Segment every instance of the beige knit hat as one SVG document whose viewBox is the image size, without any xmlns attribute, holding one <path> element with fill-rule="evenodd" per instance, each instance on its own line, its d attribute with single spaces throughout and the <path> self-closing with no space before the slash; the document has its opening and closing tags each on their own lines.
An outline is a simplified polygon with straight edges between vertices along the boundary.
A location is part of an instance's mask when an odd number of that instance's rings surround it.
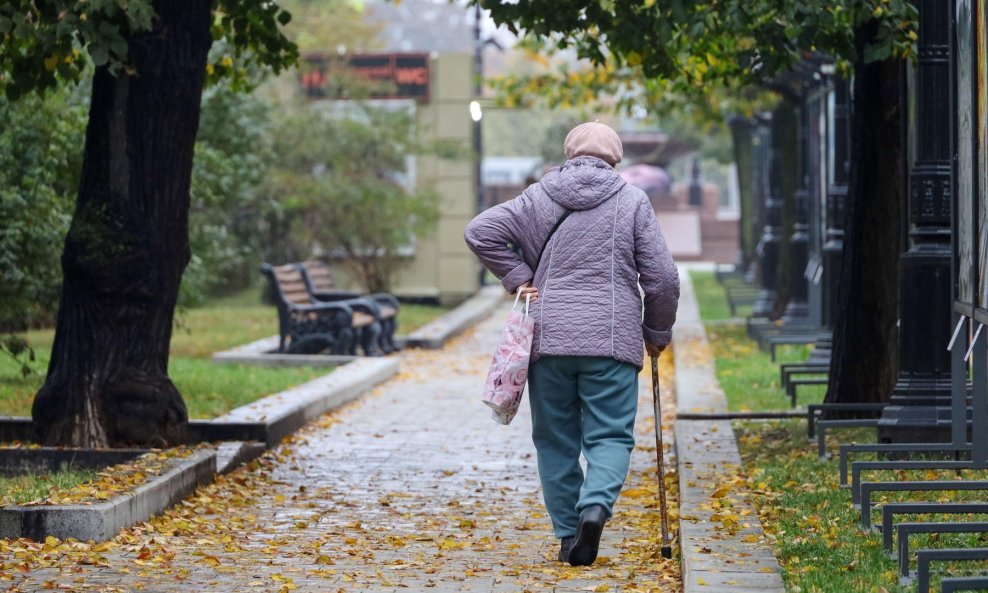
<svg viewBox="0 0 988 593">
<path fill-rule="evenodd" d="M 581 124 L 572 129 L 568 134 L 564 142 L 564 151 L 568 160 L 580 156 L 593 156 L 601 159 L 613 166 L 622 161 L 623 147 L 620 139 L 615 131 L 606 125 L 595 121 Z"/>
</svg>

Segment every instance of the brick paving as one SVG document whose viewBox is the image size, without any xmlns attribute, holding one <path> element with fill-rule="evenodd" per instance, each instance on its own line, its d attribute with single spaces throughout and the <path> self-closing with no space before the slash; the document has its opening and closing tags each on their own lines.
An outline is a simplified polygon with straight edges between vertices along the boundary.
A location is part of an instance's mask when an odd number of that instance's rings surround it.
<svg viewBox="0 0 988 593">
<path fill-rule="evenodd" d="M 507 310 L 504 306 L 470 332 L 438 351 L 410 351 L 402 354 L 401 373 L 352 404 L 311 424 L 258 461 L 218 480 L 160 518 L 123 532 L 109 544 L 0 542 L 0 591 L 74 590 L 81 591 L 226 592 L 469 591 L 497 593 L 532 591 L 680 591 L 678 563 L 659 557 L 651 393 L 646 370 L 641 376 L 639 416 L 636 427 L 638 442 L 627 487 L 603 536 L 600 560 L 591 568 L 573 568 L 555 561 L 557 546 L 541 501 L 527 406 L 508 428 L 494 423 L 478 399 L 491 354 Z M 670 364 L 663 367 L 664 411 L 669 419 L 674 413 Z M 668 468 L 675 470 L 671 431 L 665 435 Z M 674 472 L 668 482 L 671 497 L 676 493 Z"/>
</svg>

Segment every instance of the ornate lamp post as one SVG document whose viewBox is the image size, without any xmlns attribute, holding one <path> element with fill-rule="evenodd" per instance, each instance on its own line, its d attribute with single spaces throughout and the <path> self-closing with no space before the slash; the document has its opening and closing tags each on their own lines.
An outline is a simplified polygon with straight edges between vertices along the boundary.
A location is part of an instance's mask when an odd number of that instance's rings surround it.
<svg viewBox="0 0 988 593">
<path fill-rule="evenodd" d="M 793 224 L 793 231 L 789 241 L 790 259 L 789 277 L 791 290 L 789 302 L 782 317 L 783 321 L 792 324 L 804 324 L 808 322 L 809 313 L 808 298 L 808 284 L 803 275 L 808 262 L 810 237 L 809 232 L 810 169 L 809 155 L 808 89 L 805 85 L 800 96 L 797 111 L 798 115 L 796 129 L 796 178 L 798 186 L 795 192 L 795 218 Z"/>
<path fill-rule="evenodd" d="M 900 257 L 899 314 L 899 378 L 879 425 L 879 438 L 886 441 L 936 442 L 950 438 L 950 422 L 938 423 L 936 405 L 949 406 L 951 391 L 951 362 L 947 346 L 950 338 L 952 301 L 951 288 L 951 215 L 954 198 L 951 191 L 951 138 L 952 98 L 950 90 L 951 28 L 952 0 L 923 0 L 919 5 L 919 56 L 913 93 L 915 130 L 912 154 L 915 158 L 910 170 L 907 218 L 903 243 L 906 249 Z"/>
<path fill-rule="evenodd" d="M 823 289 L 824 293 L 822 315 L 822 322 L 824 327 L 832 328 L 833 307 L 837 298 L 837 286 L 840 275 L 840 263 L 842 258 L 848 187 L 848 177 L 850 154 L 850 85 L 846 78 L 839 78 L 834 81 L 834 88 L 831 95 L 832 105 L 828 118 L 828 137 L 833 142 L 829 151 L 828 175 L 823 252 Z"/>
<path fill-rule="evenodd" d="M 767 182 L 763 188 L 763 200 L 760 219 L 763 226 L 758 252 L 760 259 L 759 269 L 761 286 L 759 297 L 753 307 L 752 317 L 768 317 L 771 313 L 775 299 L 778 262 L 781 233 L 783 200 L 781 194 L 779 164 L 780 156 L 770 133 L 765 135 L 765 166 L 767 172 L 764 176 Z"/>
</svg>

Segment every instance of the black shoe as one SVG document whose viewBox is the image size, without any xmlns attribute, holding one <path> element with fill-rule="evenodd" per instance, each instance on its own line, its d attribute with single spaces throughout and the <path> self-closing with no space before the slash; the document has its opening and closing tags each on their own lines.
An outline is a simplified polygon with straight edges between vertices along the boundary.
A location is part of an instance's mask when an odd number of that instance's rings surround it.
<svg viewBox="0 0 988 593">
<path fill-rule="evenodd" d="M 564 537 L 560 539 L 560 549 L 557 557 L 560 562 L 567 562 L 569 557 L 570 551 L 572 547 L 574 539 L 573 535 L 568 537 Z"/>
<path fill-rule="evenodd" d="M 600 538 L 607 516 L 604 507 L 600 505 L 592 505 L 585 508 L 581 513 L 577 533 L 573 541 L 567 560 L 572 566 L 588 566 L 594 563 L 597 556 Z"/>
</svg>

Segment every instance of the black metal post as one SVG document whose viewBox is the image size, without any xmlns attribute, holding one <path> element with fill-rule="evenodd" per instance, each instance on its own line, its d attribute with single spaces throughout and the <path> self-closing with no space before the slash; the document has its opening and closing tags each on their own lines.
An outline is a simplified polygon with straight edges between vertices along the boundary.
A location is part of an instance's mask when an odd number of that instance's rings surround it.
<svg viewBox="0 0 988 593">
<path fill-rule="evenodd" d="M 829 154 L 828 175 L 823 252 L 823 300 L 822 323 L 825 328 L 833 328 L 833 308 L 837 300 L 843 246 L 848 190 L 848 174 L 850 166 L 850 85 L 846 78 L 839 78 L 834 81 L 832 104 L 828 119 L 828 135 L 832 140 L 832 149 Z"/>
<path fill-rule="evenodd" d="M 953 115 L 950 68 L 952 0 L 925 0 L 919 3 L 919 58 L 915 73 L 914 109 L 915 133 L 914 159 L 909 176 L 909 190 L 905 239 L 906 250 L 900 258 L 899 313 L 899 379 L 892 393 L 891 402 L 879 422 L 879 439 L 892 442 L 938 442 L 950 439 L 950 421 L 938 421 L 936 406 L 949 406 L 951 391 L 951 363 L 947 345 L 950 339 L 952 302 L 951 285 L 951 214 L 954 196 L 951 191 L 951 160 L 953 149 L 949 132 Z"/>
<path fill-rule="evenodd" d="M 700 162 L 699 158 L 694 158 L 692 162 L 691 174 L 691 178 L 689 187 L 688 200 L 689 205 L 698 207 L 702 206 L 702 188 L 700 180 Z"/>
<path fill-rule="evenodd" d="M 764 203 L 764 224 L 762 237 L 760 243 L 760 260 L 759 264 L 761 288 L 758 298 L 753 306 L 752 317 L 759 318 L 769 317 L 775 300 L 777 269 L 777 265 L 779 254 L 780 232 L 782 201 L 779 196 L 770 190 L 766 195 L 766 199 Z"/>
<path fill-rule="evenodd" d="M 768 134 L 769 127 L 763 117 L 756 117 L 753 121 L 754 129 L 752 135 L 753 164 L 752 181 L 752 205 L 749 226 L 752 244 L 751 260 L 745 279 L 752 284 L 760 283 L 763 252 L 761 238 L 765 217 L 765 203 L 768 192 L 768 165 L 770 158 L 769 148 L 771 143 Z"/>
<path fill-rule="evenodd" d="M 474 118 L 472 134 L 474 157 L 474 174 L 476 186 L 476 209 L 478 214 L 486 207 L 482 177 L 483 146 L 482 139 L 482 118 Z M 482 9 L 479 4 L 475 6 L 473 35 L 474 39 L 474 96 L 476 101 L 480 100 L 483 90 L 483 51 L 484 43 L 481 36 Z M 487 276 L 485 267 L 480 266 L 479 286 L 485 286 Z"/>
<path fill-rule="evenodd" d="M 764 199 L 761 210 L 762 235 L 759 244 L 759 270 L 761 291 L 752 311 L 752 317 L 769 317 L 775 300 L 777 269 L 781 231 L 783 203 L 779 177 L 779 156 L 774 146 L 770 130 L 765 136 L 765 173 L 763 178 L 767 181 L 762 192 Z"/>
<path fill-rule="evenodd" d="M 808 88 L 804 86 L 797 108 L 796 139 L 796 176 L 798 187 L 795 192 L 795 218 L 789 244 L 790 257 L 789 261 L 790 299 L 781 319 L 789 324 L 809 324 L 808 283 L 804 276 L 809 256 L 809 233 L 810 185 L 808 101 Z"/>
</svg>

